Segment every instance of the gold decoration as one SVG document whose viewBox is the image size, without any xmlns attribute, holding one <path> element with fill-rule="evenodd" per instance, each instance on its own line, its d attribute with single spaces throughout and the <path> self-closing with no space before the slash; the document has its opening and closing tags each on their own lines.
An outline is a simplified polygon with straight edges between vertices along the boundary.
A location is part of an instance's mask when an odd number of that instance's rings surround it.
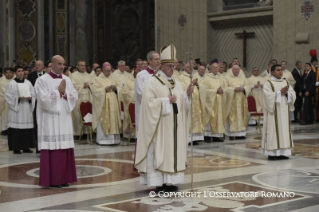
<svg viewBox="0 0 319 212">
<path fill-rule="evenodd" d="M 31 47 L 32 46 L 23 46 L 21 50 L 18 54 L 20 60 L 26 59 L 26 62 L 29 64 L 35 59 L 36 53 Z"/>
</svg>

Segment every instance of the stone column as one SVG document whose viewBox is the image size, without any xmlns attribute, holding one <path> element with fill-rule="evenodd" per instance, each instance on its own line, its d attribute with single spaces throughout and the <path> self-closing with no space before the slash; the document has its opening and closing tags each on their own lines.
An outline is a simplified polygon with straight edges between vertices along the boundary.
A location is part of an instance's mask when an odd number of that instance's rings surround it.
<svg viewBox="0 0 319 212">
<path fill-rule="evenodd" d="M 1 33 L 0 34 L 0 67 L 2 67 L 6 66 L 6 30 L 6 21 L 5 23 L 6 17 L 6 8 L 5 4 L 6 4 L 5 0 L 0 0 L 0 32 L 3 32 Z"/>
<path fill-rule="evenodd" d="M 8 3 L 8 26 L 9 50 L 9 64 L 7 65 L 11 65 L 13 60 L 17 59 L 16 58 L 16 49 L 15 44 L 16 40 L 15 31 L 16 30 L 15 17 L 16 6 L 15 1 L 9 0 Z"/>
<path fill-rule="evenodd" d="M 69 62 L 72 66 L 76 65 L 76 40 L 75 23 L 75 16 L 76 18 L 75 9 L 75 1 L 77 0 L 69 0 L 69 6 L 68 10 L 69 14 L 69 51 Z"/>
<path fill-rule="evenodd" d="M 76 21 L 75 28 L 75 39 L 76 49 L 75 56 L 76 62 L 79 60 L 83 60 L 87 62 L 89 57 L 88 52 L 88 39 L 87 35 L 88 31 L 87 25 L 88 11 L 88 0 L 75 0 L 75 6 L 76 4 L 75 11 L 75 23 Z"/>
<path fill-rule="evenodd" d="M 37 19 L 38 17 L 37 24 L 38 25 L 37 28 L 38 40 L 37 45 L 38 43 L 37 50 L 37 59 L 43 60 L 43 61 L 45 60 L 44 53 L 44 4 L 43 0 L 37 0 Z"/>
</svg>

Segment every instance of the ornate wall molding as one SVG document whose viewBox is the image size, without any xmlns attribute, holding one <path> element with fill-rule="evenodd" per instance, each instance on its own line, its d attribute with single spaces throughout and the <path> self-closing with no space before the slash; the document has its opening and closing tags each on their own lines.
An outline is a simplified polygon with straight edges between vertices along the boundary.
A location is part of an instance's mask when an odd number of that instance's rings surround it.
<svg viewBox="0 0 319 212">
<path fill-rule="evenodd" d="M 38 20 L 37 9 L 37 0 L 16 0 L 16 11 L 15 16 L 16 20 L 15 24 L 16 32 L 15 31 L 16 37 L 15 41 L 16 47 L 16 59 L 21 60 L 26 60 L 27 64 L 31 64 L 31 62 L 37 60 L 38 42 L 38 35 L 37 31 L 38 27 Z"/>
<path fill-rule="evenodd" d="M 54 32 L 55 36 L 55 51 L 54 49 L 55 54 L 59 54 L 60 55 L 64 58 L 67 63 L 69 63 L 69 56 L 68 35 L 68 0 L 55 0 L 54 5 L 55 5 L 54 10 L 54 16 L 55 28 Z"/>
</svg>

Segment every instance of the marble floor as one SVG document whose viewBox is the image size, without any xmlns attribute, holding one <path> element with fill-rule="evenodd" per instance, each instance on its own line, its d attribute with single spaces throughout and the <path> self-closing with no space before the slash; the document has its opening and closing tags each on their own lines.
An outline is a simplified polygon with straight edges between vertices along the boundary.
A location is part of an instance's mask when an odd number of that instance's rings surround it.
<svg viewBox="0 0 319 212">
<path fill-rule="evenodd" d="M 242 140 L 208 143 L 200 142 L 193 150 L 193 184 L 191 184 L 192 175 L 190 166 L 186 169 L 185 182 L 179 186 L 180 196 L 154 196 L 152 192 L 153 188 L 139 184 L 139 176 L 133 169 L 134 145 L 101 146 L 88 144 L 85 140 L 76 143 L 75 151 L 78 182 L 73 184 L 68 188 L 59 189 L 53 188 L 42 188 L 38 186 L 39 162 L 39 155 L 34 154 L 26 154 L 16 155 L 8 151 L 7 136 L 0 136 L 0 212 L 20 212 L 25 211 L 40 212 L 102 212 L 109 211 L 150 212 L 187 211 L 222 212 L 226 211 L 245 212 L 267 211 L 276 212 L 315 212 L 319 211 L 319 124 L 304 126 L 293 124 L 292 129 L 295 146 L 289 160 L 275 161 L 268 161 L 266 157 L 261 154 L 261 133 L 253 126 L 249 126 L 246 140 Z M 214 196 L 223 192 L 237 194 L 245 192 L 243 196 Z M 245 195 L 253 191 L 255 195 Z M 191 160 L 189 147 L 189 162 Z"/>
</svg>

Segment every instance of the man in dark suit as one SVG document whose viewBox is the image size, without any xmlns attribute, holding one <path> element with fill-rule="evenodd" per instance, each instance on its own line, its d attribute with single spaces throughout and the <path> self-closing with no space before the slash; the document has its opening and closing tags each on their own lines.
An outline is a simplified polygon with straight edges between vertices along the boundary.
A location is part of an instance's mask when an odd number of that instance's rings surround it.
<svg viewBox="0 0 319 212">
<path fill-rule="evenodd" d="M 296 100 L 294 104 L 295 108 L 294 113 L 294 121 L 292 122 L 300 122 L 298 121 L 302 119 L 299 119 L 298 114 L 302 115 L 301 114 L 302 101 L 303 101 L 302 97 L 303 85 L 301 69 L 302 69 L 302 65 L 301 61 L 297 61 L 294 69 L 292 72 L 293 77 L 296 82 L 294 89 L 296 93 Z"/>
<path fill-rule="evenodd" d="M 36 71 L 31 72 L 28 77 L 28 79 L 31 83 L 34 86 L 37 79 L 38 78 L 45 74 L 44 67 L 45 69 L 44 64 L 42 60 L 39 60 L 35 62 L 35 69 Z M 34 128 L 35 135 L 36 149 L 36 153 L 40 153 L 40 151 L 38 149 L 37 125 L 36 116 L 36 112 L 37 102 L 36 100 L 35 107 L 33 112 Z"/>
<path fill-rule="evenodd" d="M 316 93 L 316 86 L 315 88 L 316 80 L 316 73 L 312 70 L 311 65 L 310 63 L 306 63 L 305 66 L 305 72 L 303 76 L 303 94 L 304 98 L 303 111 L 303 121 L 299 124 L 304 125 L 309 124 L 313 124 L 314 118 L 314 111 L 312 99 L 313 97 Z"/>
</svg>

